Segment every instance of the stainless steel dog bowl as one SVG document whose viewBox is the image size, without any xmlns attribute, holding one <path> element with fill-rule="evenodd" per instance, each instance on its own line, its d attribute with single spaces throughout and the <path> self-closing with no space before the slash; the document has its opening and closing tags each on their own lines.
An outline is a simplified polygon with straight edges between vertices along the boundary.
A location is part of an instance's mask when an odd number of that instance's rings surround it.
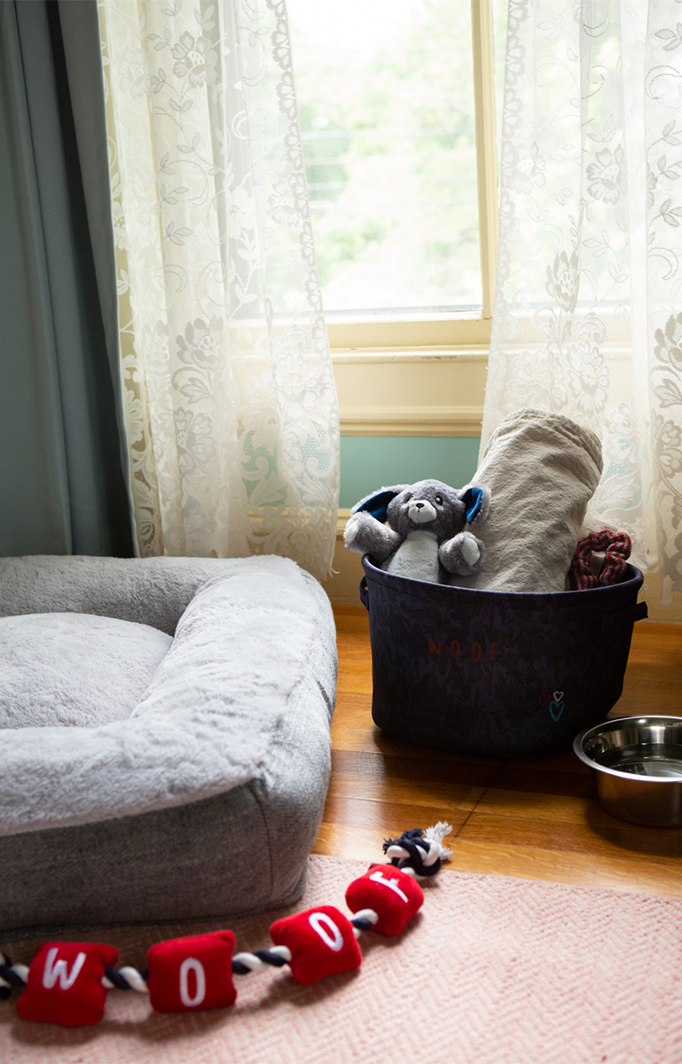
<svg viewBox="0 0 682 1064">
<path fill-rule="evenodd" d="M 682 827 L 682 718 L 663 716 L 643 716 L 607 720 L 580 733 L 574 741 L 574 752 L 591 770 L 596 779 L 599 799 L 604 809 L 614 816 L 638 825 Z"/>
</svg>

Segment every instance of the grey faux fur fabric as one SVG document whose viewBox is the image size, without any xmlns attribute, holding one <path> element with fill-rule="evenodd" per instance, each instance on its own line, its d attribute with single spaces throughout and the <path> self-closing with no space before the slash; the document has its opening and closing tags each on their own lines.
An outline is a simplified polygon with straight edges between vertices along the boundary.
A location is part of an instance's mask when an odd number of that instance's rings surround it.
<svg viewBox="0 0 682 1064">
<path fill-rule="evenodd" d="M 510 592 L 555 592 L 564 590 L 571 561 L 580 536 L 588 502 L 596 490 L 602 471 L 601 443 L 596 435 L 564 416 L 530 408 L 518 411 L 506 417 L 490 438 L 473 483 L 487 484 L 491 492 L 491 507 L 483 535 L 486 552 L 482 569 L 473 577 L 451 579 L 452 584 L 480 589 Z"/>
<path fill-rule="evenodd" d="M 0 618 L 0 729 L 50 726 L 89 727 L 129 718 L 144 694 L 156 670 L 173 642 L 170 636 L 148 625 L 78 613 L 46 613 Z"/>
<path fill-rule="evenodd" d="M 105 602 L 113 616 L 134 613 L 136 620 L 174 628 L 173 608 L 189 588 L 167 595 L 165 606 L 153 592 L 156 578 L 198 586 L 177 625 L 173 642 L 130 718 L 93 728 L 57 726 L 0 730 L 0 835 L 6 835 L 99 822 L 196 802 L 240 786 L 256 776 L 291 696 L 307 670 L 311 651 L 331 619 L 321 615 L 320 597 L 310 594 L 309 577 L 290 560 L 269 556 L 206 565 L 211 577 L 202 587 L 202 566 L 169 565 L 170 559 L 154 559 L 154 564 L 113 559 L 2 559 L 0 566 L 1 611 L 16 614 L 18 602 L 33 611 L 47 609 L 46 602 L 96 614 Z M 130 604 L 127 600 L 131 570 L 139 575 Z M 55 593 L 54 581 L 64 580 L 64 597 Z M 23 580 L 13 579 L 12 569 L 22 569 Z M 82 579 L 69 581 L 76 569 Z"/>
<path fill-rule="evenodd" d="M 0 558 L 0 617 L 45 612 L 79 612 L 147 624 L 173 635 L 179 619 L 194 594 L 203 583 L 219 574 L 235 569 L 235 559 L 156 558 L 127 559 L 74 556 L 31 555 L 20 557 Z"/>
</svg>

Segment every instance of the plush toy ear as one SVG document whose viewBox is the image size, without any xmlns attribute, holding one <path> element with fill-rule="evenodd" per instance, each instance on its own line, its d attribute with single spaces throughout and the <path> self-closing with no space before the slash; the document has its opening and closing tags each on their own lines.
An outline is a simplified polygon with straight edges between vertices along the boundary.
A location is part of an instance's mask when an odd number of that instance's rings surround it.
<svg viewBox="0 0 682 1064">
<path fill-rule="evenodd" d="M 380 522 L 385 523 L 387 519 L 387 510 L 389 503 L 409 485 L 399 485 L 388 488 L 383 488 L 367 497 L 356 504 L 352 509 L 351 513 L 368 512 Z"/>
<path fill-rule="evenodd" d="M 475 519 L 481 514 L 484 502 L 484 493 L 482 488 L 478 487 L 469 487 L 460 495 L 460 499 L 465 505 L 467 524 L 472 524 Z"/>
</svg>

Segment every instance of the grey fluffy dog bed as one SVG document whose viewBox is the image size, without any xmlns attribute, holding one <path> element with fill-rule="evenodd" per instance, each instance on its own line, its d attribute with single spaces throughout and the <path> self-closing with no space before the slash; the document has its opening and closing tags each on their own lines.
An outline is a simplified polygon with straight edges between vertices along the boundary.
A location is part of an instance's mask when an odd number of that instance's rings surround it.
<svg viewBox="0 0 682 1064">
<path fill-rule="evenodd" d="M 252 912 L 291 903 L 302 893 L 307 858 L 321 818 L 330 765 L 329 726 L 335 698 L 336 652 L 334 624 L 329 601 L 316 581 L 290 561 L 275 557 L 229 560 L 33 557 L 0 559 L 0 859 L 4 871 L 0 905 L 0 938 L 16 937 L 24 928 L 174 920 Z"/>
</svg>

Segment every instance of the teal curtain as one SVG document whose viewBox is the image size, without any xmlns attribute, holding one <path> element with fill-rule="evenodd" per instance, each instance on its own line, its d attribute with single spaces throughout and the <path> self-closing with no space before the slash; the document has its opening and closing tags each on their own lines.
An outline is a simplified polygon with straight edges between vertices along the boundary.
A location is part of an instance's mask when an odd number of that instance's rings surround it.
<svg viewBox="0 0 682 1064">
<path fill-rule="evenodd" d="M 129 556 L 133 553 L 125 445 L 120 408 L 115 277 L 98 20 L 95 0 L 17 0 L 2 0 L 0 10 L 0 554 L 76 554 Z"/>
</svg>

